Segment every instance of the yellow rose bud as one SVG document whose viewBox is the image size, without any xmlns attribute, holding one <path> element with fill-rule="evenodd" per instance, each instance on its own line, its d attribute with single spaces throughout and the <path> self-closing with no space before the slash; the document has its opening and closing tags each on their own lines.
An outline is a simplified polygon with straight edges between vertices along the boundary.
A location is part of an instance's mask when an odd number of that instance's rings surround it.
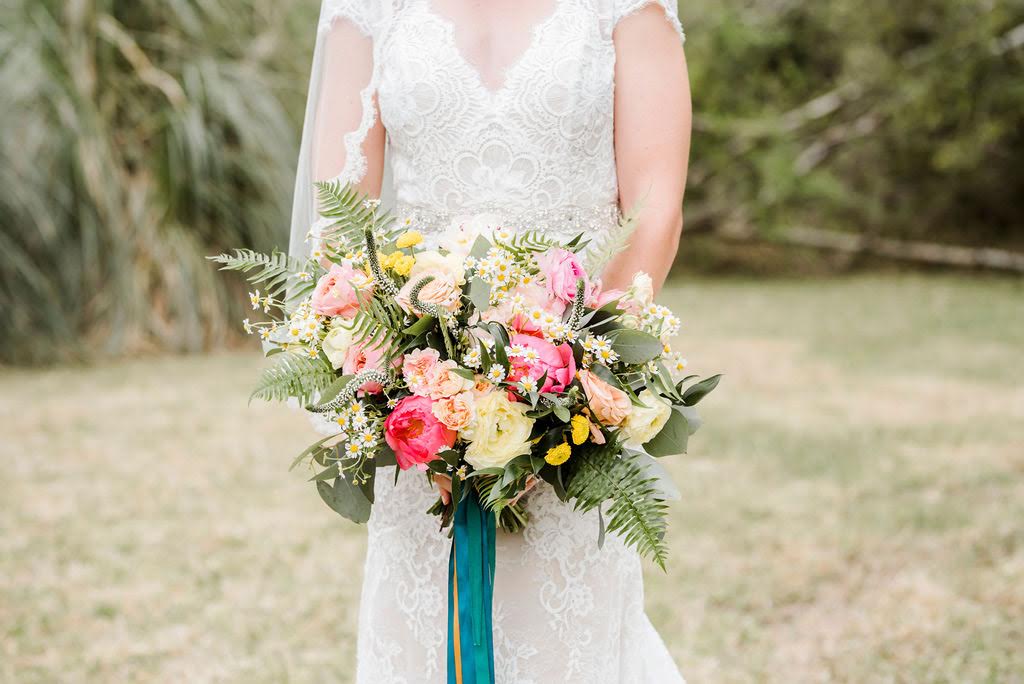
<svg viewBox="0 0 1024 684">
<path fill-rule="evenodd" d="M 551 465 L 557 466 L 562 464 L 568 460 L 571 454 L 571 447 L 567 442 L 563 441 L 562 443 L 548 450 L 547 454 L 545 456 L 545 461 Z"/>
<path fill-rule="evenodd" d="M 586 441 L 590 434 L 590 422 L 587 417 L 581 414 L 577 414 L 571 418 L 571 437 L 573 444 L 578 445 L 582 444 Z"/>
<path fill-rule="evenodd" d="M 422 234 L 414 230 L 409 230 L 399 236 L 396 242 L 396 246 L 400 249 L 411 247 L 421 243 L 423 240 Z"/>
</svg>

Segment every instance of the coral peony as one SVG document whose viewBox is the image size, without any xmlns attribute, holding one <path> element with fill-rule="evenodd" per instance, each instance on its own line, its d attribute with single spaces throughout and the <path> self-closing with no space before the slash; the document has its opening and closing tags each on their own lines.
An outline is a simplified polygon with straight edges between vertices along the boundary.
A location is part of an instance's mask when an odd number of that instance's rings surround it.
<svg viewBox="0 0 1024 684">
<path fill-rule="evenodd" d="M 432 403 L 428 398 L 419 396 L 408 396 L 401 400 L 385 421 L 384 426 L 385 440 L 395 453 L 399 468 L 405 470 L 416 465 L 424 464 L 435 459 L 438 452 L 453 445 L 457 434 L 441 422 L 432 412 Z"/>
</svg>

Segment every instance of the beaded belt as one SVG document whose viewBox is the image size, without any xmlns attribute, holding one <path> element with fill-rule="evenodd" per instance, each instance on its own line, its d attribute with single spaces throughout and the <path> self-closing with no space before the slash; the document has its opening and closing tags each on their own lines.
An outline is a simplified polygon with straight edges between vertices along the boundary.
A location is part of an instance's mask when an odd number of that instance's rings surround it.
<svg viewBox="0 0 1024 684">
<path fill-rule="evenodd" d="M 563 238 L 570 238 L 582 233 L 588 236 L 604 235 L 614 231 L 619 225 L 621 217 L 617 206 L 613 204 L 589 207 L 567 206 L 555 208 L 519 209 L 493 206 L 476 207 L 462 211 L 437 210 L 398 203 L 395 214 L 400 222 L 410 226 L 427 235 L 436 235 L 443 232 L 455 219 L 488 216 L 494 216 L 496 224 L 514 232 L 537 231 Z"/>
</svg>

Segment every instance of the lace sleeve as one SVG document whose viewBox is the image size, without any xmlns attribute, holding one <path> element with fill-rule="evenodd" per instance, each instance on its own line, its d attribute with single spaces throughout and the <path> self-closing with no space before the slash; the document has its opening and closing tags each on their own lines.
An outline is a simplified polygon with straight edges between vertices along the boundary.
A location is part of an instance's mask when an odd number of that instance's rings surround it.
<svg viewBox="0 0 1024 684">
<path fill-rule="evenodd" d="M 360 185 L 365 192 L 372 193 L 379 188 L 383 165 L 383 131 L 374 125 L 379 121 L 376 93 L 379 40 L 388 17 L 389 2 L 378 0 L 324 0 L 318 25 L 301 148 L 297 170 L 289 253 L 299 256 L 308 254 L 311 245 L 307 238 L 317 222 L 315 182 L 319 180 L 333 180 Z"/>
<path fill-rule="evenodd" d="M 678 18 L 677 4 L 672 0 L 615 0 L 613 21 L 616 25 L 623 19 L 649 5 L 657 5 L 663 9 L 666 19 L 673 27 L 679 36 L 681 42 L 685 42 L 685 34 Z"/>
</svg>

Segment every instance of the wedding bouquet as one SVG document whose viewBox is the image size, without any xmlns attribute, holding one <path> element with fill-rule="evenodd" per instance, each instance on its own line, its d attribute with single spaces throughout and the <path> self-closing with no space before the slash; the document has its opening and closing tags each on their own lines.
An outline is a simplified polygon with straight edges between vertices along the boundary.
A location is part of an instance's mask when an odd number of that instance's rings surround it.
<svg viewBox="0 0 1024 684">
<path fill-rule="evenodd" d="M 309 461 L 319 495 L 336 512 L 358 523 L 367 521 L 374 498 L 374 480 L 381 466 L 397 465 L 395 477 L 407 472 L 450 478 L 450 492 L 429 510 L 446 527 L 467 500 L 511 532 L 529 523 L 519 497 L 539 480 L 548 483 L 558 496 L 582 512 L 598 510 L 598 544 L 610 530 L 664 568 L 666 503 L 674 489 L 656 458 L 683 453 L 698 423 L 693 407 L 717 385 L 718 375 L 702 380 L 684 373 L 687 362 L 669 346 L 681 323 L 671 311 L 653 301 L 651 278 L 640 272 L 626 291 L 608 290 L 583 265 L 587 242 L 582 235 L 565 244 L 538 232 L 512 232 L 484 219 L 455 221 L 436 249 L 428 249 L 413 224 L 401 225 L 352 188 L 338 184 L 318 184 L 324 227 L 315 231 L 310 259 L 240 250 L 212 258 L 225 268 L 245 272 L 257 289 L 250 295 L 253 309 L 278 316 L 263 322 L 244 321 L 246 330 L 263 338 L 270 361 L 252 397 L 297 402 L 314 414 L 324 437 L 301 453 L 292 466 Z"/>
</svg>

